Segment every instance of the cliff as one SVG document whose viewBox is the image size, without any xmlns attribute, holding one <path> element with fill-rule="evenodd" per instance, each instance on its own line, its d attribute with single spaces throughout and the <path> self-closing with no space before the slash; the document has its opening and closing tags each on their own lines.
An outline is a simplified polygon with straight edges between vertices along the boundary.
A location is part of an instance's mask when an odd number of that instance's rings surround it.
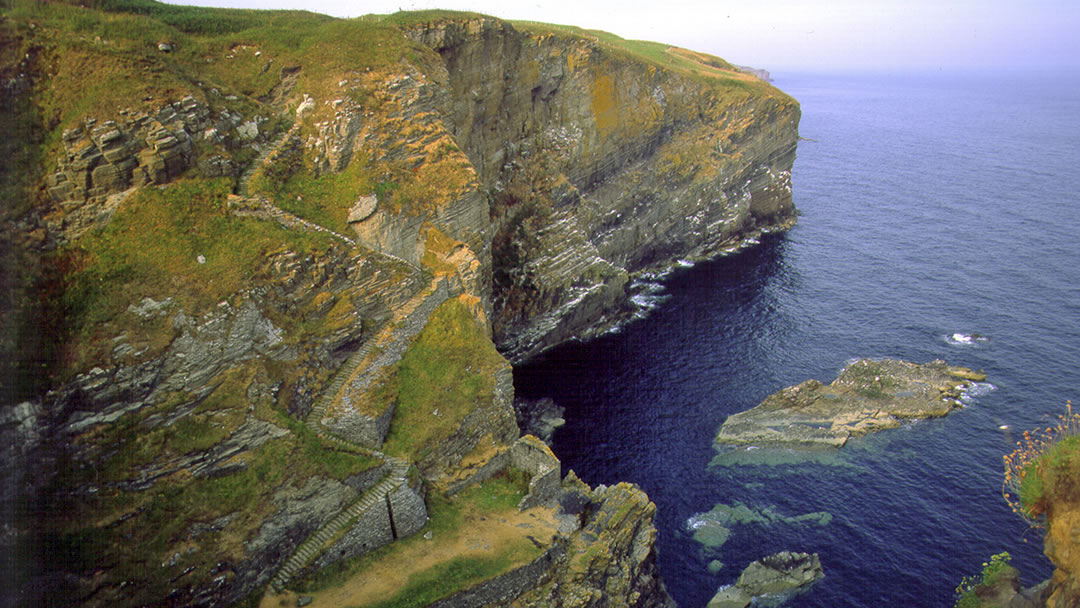
<svg viewBox="0 0 1080 608">
<path fill-rule="evenodd" d="M 510 24 L 489 19 L 442 22 L 420 21 L 405 31 L 439 53 L 446 70 L 445 83 L 454 94 L 448 120 L 455 138 L 491 192 L 493 225 L 493 324 L 497 346 L 512 361 L 521 361 L 570 338 L 588 336 L 626 318 L 630 278 L 642 272 L 672 265 L 675 260 L 708 258 L 761 230 L 785 226 L 794 219 L 789 178 L 797 141 L 798 106 L 793 100 L 714 57 L 540 24 Z M 660 54 L 656 61 L 642 60 L 646 52 Z"/>
<path fill-rule="evenodd" d="M 477 15 L 426 13 L 339 20 L 308 13 L 201 9 L 133 0 L 92 4 L 16 2 L 0 20 L 0 111 L 4 137 L 2 273 L 0 421 L 3 565 L 16 605 L 229 605 L 295 586 L 395 547 L 463 514 L 491 508 L 482 487 L 493 479 L 521 480 L 522 513 L 551 509 L 578 522 L 540 542 L 546 558 L 514 593 L 524 605 L 652 605 L 668 601 L 655 575 L 651 502 L 632 486 L 591 490 L 567 479 L 535 443 L 517 438 L 510 366 L 561 342 L 594 334 L 631 316 L 634 279 L 639 273 L 721 253 L 763 230 L 785 228 L 793 219 L 789 176 L 797 138 L 798 106 L 792 99 L 713 57 L 571 28 L 505 22 Z M 483 571 L 496 581 L 539 559 L 520 533 Z"/>
</svg>

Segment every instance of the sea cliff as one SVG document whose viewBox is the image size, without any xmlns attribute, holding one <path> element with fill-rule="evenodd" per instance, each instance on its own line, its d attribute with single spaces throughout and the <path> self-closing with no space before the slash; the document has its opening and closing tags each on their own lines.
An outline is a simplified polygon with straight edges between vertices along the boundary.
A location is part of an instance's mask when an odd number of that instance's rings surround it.
<svg viewBox="0 0 1080 608">
<path fill-rule="evenodd" d="M 793 99 L 714 57 L 572 28 L 507 22 L 471 14 L 423 13 L 339 20 L 309 13 L 201 9 L 140 1 L 89 8 L 67 3 L 16 2 L 0 23 L 3 126 L 6 132 L 4 173 L 2 350 L 7 366 L 0 407 L 2 550 L 16 605 L 229 605 L 304 586 L 331 571 L 357 573 L 406 541 L 453 539 L 474 514 L 518 512 L 553 525 L 550 536 L 499 536 L 496 556 L 467 557 L 483 576 L 453 578 L 438 601 L 470 606 L 468 596 L 509 598 L 521 605 L 654 606 L 670 602 L 656 575 L 652 502 L 632 485 L 592 489 L 567 476 L 541 441 L 521 435 L 514 416 L 511 366 L 566 340 L 588 337 L 632 316 L 632 280 L 640 273 L 722 253 L 761 231 L 783 229 L 795 218 L 789 185 L 800 109 Z"/>
</svg>

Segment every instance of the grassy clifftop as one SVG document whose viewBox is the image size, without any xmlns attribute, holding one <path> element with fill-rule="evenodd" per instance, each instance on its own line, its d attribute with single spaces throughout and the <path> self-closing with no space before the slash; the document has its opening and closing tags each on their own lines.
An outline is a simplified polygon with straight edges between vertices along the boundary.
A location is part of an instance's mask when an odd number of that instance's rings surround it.
<svg viewBox="0 0 1080 608">
<path fill-rule="evenodd" d="M 459 489 L 497 460 L 515 438 L 511 368 L 492 343 L 493 279 L 507 255 L 493 256 L 500 176 L 476 167 L 519 167 L 544 151 L 564 164 L 532 167 L 541 198 L 568 206 L 584 200 L 570 180 L 582 157 L 593 164 L 581 187 L 649 182 L 646 168 L 626 178 L 622 168 L 655 154 L 661 173 L 717 178 L 716 188 L 677 198 L 738 203 L 744 216 L 753 193 L 728 191 L 715 171 L 668 154 L 677 149 L 709 166 L 687 140 L 728 158 L 729 181 L 744 190 L 760 164 L 733 150 L 739 130 L 752 120 L 756 95 L 785 110 L 784 137 L 793 131 L 798 109 L 778 92 L 716 58 L 570 27 L 500 22 L 480 15 L 434 11 L 343 20 L 300 11 L 261 11 L 183 7 L 146 0 L 12 1 L 0 18 L 0 128 L 15 136 L 0 139 L 2 194 L 8 203 L 0 214 L 0 377 L 0 444 L 13 459 L 0 467 L 0 522 L 18 531 L 0 538 L 0 567 L 12 567 L 25 604 L 131 605 L 229 603 L 262 589 L 300 547 L 403 465 L 323 434 L 322 417 L 308 415 L 336 391 L 337 370 L 385 366 L 372 411 L 388 412 L 376 448 L 415 464 L 408 491 Z M 451 21 L 457 32 L 488 28 L 462 44 L 482 46 L 488 34 L 528 51 L 521 67 L 468 56 L 476 65 L 454 65 L 415 34 Z M 549 239 L 551 259 L 572 258 L 546 303 L 574 303 L 580 280 L 603 282 L 600 252 L 587 255 L 587 273 L 574 270 L 588 231 L 564 220 Z M 643 559 L 652 544 L 645 508 L 620 525 L 644 531 L 622 562 Z M 535 557 L 536 544 L 514 535 L 494 571 Z M 656 111 L 638 113 L 628 80 L 650 85 Z M 480 114 L 456 84 L 492 82 Z M 614 270 L 611 290 L 596 291 L 598 308 L 620 296 L 626 273 Z M 460 144 L 465 121 L 473 133 L 491 133 L 492 148 Z M 660 183 L 642 190 L 643 207 L 671 191 Z M 523 231 L 546 231 L 555 216 L 541 213 Z M 623 212 L 581 208 L 582 222 Z M 537 85 L 549 98 L 544 104 L 526 103 Z M 595 321 L 588 307 L 573 315 L 582 326 Z M 717 216 L 713 224 L 739 229 L 740 221 Z M 489 67 L 521 78 L 487 78 Z M 584 568 L 601 580 L 609 565 Z M 656 206 L 657 216 L 688 216 Z M 725 99 L 745 102 L 727 112 Z M 437 518 L 441 497 L 429 497 Z"/>
</svg>

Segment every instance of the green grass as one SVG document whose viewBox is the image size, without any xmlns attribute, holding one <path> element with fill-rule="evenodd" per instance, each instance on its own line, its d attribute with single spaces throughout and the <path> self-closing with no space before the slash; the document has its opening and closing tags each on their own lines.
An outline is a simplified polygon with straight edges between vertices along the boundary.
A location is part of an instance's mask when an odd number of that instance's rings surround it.
<svg viewBox="0 0 1080 608">
<path fill-rule="evenodd" d="M 455 497 L 455 501 L 468 503 L 485 512 L 497 512 L 515 509 L 522 499 L 528 492 L 529 477 L 526 473 L 517 469 L 509 468 L 499 474 L 479 484 L 473 485 L 459 492 Z"/>
<path fill-rule="evenodd" d="M 126 311 L 130 305 L 150 296 L 158 301 L 171 296 L 187 314 L 197 314 L 253 284 L 252 277 L 268 252 L 285 247 L 307 254 L 328 249 L 329 237 L 320 233 L 288 231 L 273 222 L 231 216 L 226 209 L 226 197 L 232 185 L 228 179 L 180 181 L 161 188 L 143 188 L 124 201 L 105 230 L 86 234 L 51 262 L 63 269 L 63 302 L 73 347 L 85 349 L 69 353 L 69 363 L 75 371 L 95 361 L 93 345 L 111 322 L 142 324 Z"/>
<path fill-rule="evenodd" d="M 467 532 L 463 528 L 466 511 L 489 517 L 514 509 L 527 492 L 527 480 L 523 471 L 509 470 L 482 483 L 471 487 L 450 498 L 438 494 L 429 496 L 427 500 L 429 520 L 422 532 L 387 545 L 367 554 L 336 563 L 305 579 L 295 581 L 290 588 L 301 593 L 315 592 L 342 586 L 352 577 L 379 562 L 421 544 L 432 542 L 423 537 L 429 531 L 436 542 Z M 411 603 L 414 597 L 427 598 L 426 603 L 449 595 L 478 582 L 505 572 L 509 567 L 521 560 L 523 547 L 527 544 L 526 554 L 534 546 L 523 538 L 524 543 L 515 543 L 499 555 L 490 559 L 463 558 L 444 563 L 418 575 L 389 602 L 377 605 L 383 607 L 425 605 Z"/>
<path fill-rule="evenodd" d="M 388 66 L 407 55 L 424 54 L 394 26 L 378 20 L 344 20 L 302 11 L 282 11 L 223 9 L 172 5 L 146 0 L 107 0 L 90 3 L 96 11 L 72 3 L 15 0 L 5 15 L 20 25 L 35 23 L 35 30 L 24 28 L 19 31 L 49 59 L 47 86 L 40 92 L 39 103 L 52 130 L 50 151 L 56 153 L 59 133 L 85 116 L 113 119 L 121 108 L 151 108 L 192 93 L 205 99 L 210 88 L 244 96 L 235 102 L 216 102 L 246 108 L 246 115 L 260 110 L 253 103 L 280 82 L 282 67 L 300 66 L 298 89 L 323 99 L 334 93 L 341 75 L 360 69 Z M 156 48 L 159 42 L 174 42 L 176 50 L 163 54 Z"/>
<path fill-rule="evenodd" d="M 343 234 L 351 233 L 347 219 L 351 208 L 360 196 L 369 195 L 378 190 L 373 173 L 361 159 L 355 159 L 342 172 L 326 174 L 316 177 L 308 170 L 298 170 L 277 186 L 261 175 L 257 175 L 252 181 L 251 192 L 264 192 L 272 197 L 278 206 L 302 218 Z"/>
<path fill-rule="evenodd" d="M 426 326 L 394 369 L 382 400 L 396 399 L 397 405 L 383 449 L 387 452 L 414 460 L 421 459 L 428 448 L 452 434 L 466 415 L 477 408 L 490 404 L 494 389 L 493 372 L 506 364 L 464 303 L 459 299 L 451 299 L 440 305 L 432 314 Z"/>
<path fill-rule="evenodd" d="M 969 576 L 964 578 L 955 590 L 959 595 L 955 604 L 956 608 L 980 608 L 984 604 L 976 593 L 976 587 L 987 587 L 995 585 L 1004 574 L 1017 572 L 1011 565 L 1011 556 L 1007 551 L 992 556 L 989 562 L 984 562 L 982 572 L 977 576 Z"/>
<path fill-rule="evenodd" d="M 1070 435 L 1057 440 L 1040 458 L 1026 468 L 1026 472 L 1020 486 L 1020 502 L 1026 512 L 1036 514 L 1045 514 L 1053 503 L 1080 501 L 1080 435 Z"/>
<path fill-rule="evenodd" d="M 669 52 L 673 45 L 660 42 L 625 39 L 619 36 L 605 31 L 584 29 L 579 27 L 528 21 L 511 21 L 515 28 L 531 34 L 549 35 L 554 34 L 591 40 L 616 56 L 643 62 L 650 65 L 674 71 L 684 76 L 705 81 L 722 82 L 728 86 L 759 88 L 757 84 L 711 71 L 705 68 L 714 68 L 722 70 L 735 70 L 733 66 L 721 58 L 701 53 L 692 53 L 697 59 L 693 59 L 683 54 Z M 769 88 L 764 82 L 761 88 Z"/>
<path fill-rule="evenodd" d="M 483 558 L 469 557 L 461 557 L 445 562 L 412 576 L 396 597 L 386 601 L 372 604 L 370 608 L 419 608 L 502 573 L 510 568 L 514 562 L 512 554 L 501 554 L 496 556 Z"/>
</svg>

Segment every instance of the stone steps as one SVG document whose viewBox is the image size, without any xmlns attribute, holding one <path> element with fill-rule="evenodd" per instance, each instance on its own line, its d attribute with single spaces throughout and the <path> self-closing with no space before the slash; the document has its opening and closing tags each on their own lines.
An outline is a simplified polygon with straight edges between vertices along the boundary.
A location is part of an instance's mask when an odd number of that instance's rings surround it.
<svg viewBox="0 0 1080 608">
<path fill-rule="evenodd" d="M 272 140 L 248 166 L 241 174 L 237 183 L 236 194 L 243 196 L 247 195 L 248 186 L 250 181 L 253 177 L 256 170 L 265 163 L 268 158 L 281 147 L 291 134 L 297 129 L 299 125 L 293 125 L 291 128 L 280 134 Z"/>
<path fill-rule="evenodd" d="M 369 356 L 374 345 L 389 338 L 394 341 L 412 337 L 411 335 L 395 336 L 400 326 L 408 325 L 409 318 L 419 310 L 426 318 L 437 304 L 431 306 L 428 301 L 438 292 L 440 285 L 437 278 L 430 286 L 417 293 L 401 306 L 395 318 L 383 323 L 374 333 L 346 362 L 338 371 L 328 386 L 316 401 L 306 419 L 307 423 L 319 432 L 322 427 L 322 420 L 330 406 L 335 402 L 353 378 L 357 370 Z M 406 334 L 413 334 L 407 330 Z"/>
<path fill-rule="evenodd" d="M 277 207 L 267 200 L 259 198 L 259 207 L 263 210 L 271 217 L 286 227 L 299 227 L 313 230 L 327 234 L 347 244 L 351 247 L 356 247 L 356 242 L 352 239 L 335 231 L 295 215 Z"/>
<path fill-rule="evenodd" d="M 391 472 L 347 508 L 343 510 L 304 541 L 282 567 L 270 582 L 270 587 L 273 592 L 280 593 L 295 574 L 306 566 L 321 553 L 326 542 L 349 527 L 351 523 L 373 507 L 385 501 L 387 496 L 398 489 L 406 480 L 409 464 L 405 461 L 391 457 L 386 459 L 392 463 Z"/>
<path fill-rule="evenodd" d="M 357 445 L 329 433 L 322 424 L 327 409 L 333 401 L 346 387 L 358 368 L 368 359 L 375 344 L 382 339 L 398 340 L 409 339 L 422 328 L 431 312 L 446 297 L 440 297 L 440 289 L 445 293 L 445 279 L 435 279 L 429 286 L 413 296 L 399 309 L 399 313 L 394 320 L 385 322 L 346 362 L 323 391 L 304 421 L 321 439 L 339 446 L 343 449 L 360 453 L 382 460 L 390 465 L 390 470 L 376 485 L 365 492 L 356 500 L 337 514 L 302 542 L 269 582 L 269 590 L 279 594 L 294 576 L 319 556 L 328 542 L 349 528 L 352 523 L 360 520 L 368 510 L 384 504 L 392 493 L 408 483 L 408 475 L 411 465 L 408 461 Z M 424 320 L 419 323 L 412 317 L 423 316 Z"/>
</svg>

